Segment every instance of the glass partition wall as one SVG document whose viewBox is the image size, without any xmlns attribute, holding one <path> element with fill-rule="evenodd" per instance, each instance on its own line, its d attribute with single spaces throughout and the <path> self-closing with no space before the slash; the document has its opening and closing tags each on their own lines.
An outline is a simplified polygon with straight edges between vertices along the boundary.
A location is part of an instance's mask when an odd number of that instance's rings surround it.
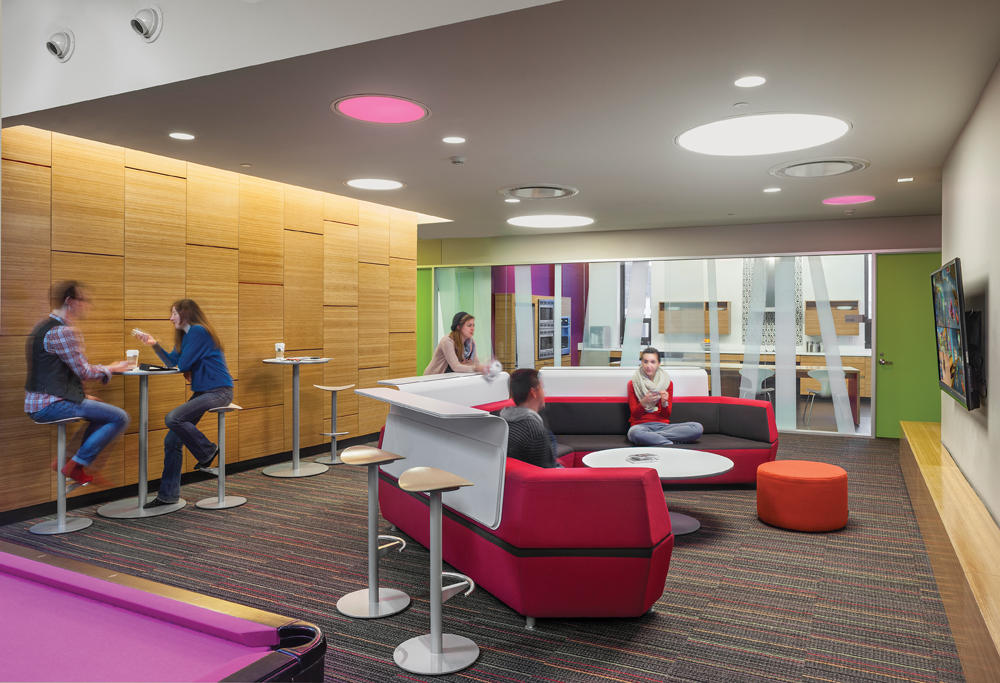
<svg viewBox="0 0 1000 683">
<path fill-rule="evenodd" d="M 638 366 L 639 350 L 651 345 L 660 351 L 664 366 L 699 366 L 708 371 L 711 395 L 763 399 L 773 403 L 778 429 L 871 435 L 871 336 L 871 255 L 849 255 L 612 262 L 479 267 L 440 267 L 434 269 L 434 342 L 449 332 L 453 315 L 460 309 L 476 316 L 476 341 L 481 361 L 496 357 L 508 372 L 520 367 L 571 366 Z"/>
</svg>

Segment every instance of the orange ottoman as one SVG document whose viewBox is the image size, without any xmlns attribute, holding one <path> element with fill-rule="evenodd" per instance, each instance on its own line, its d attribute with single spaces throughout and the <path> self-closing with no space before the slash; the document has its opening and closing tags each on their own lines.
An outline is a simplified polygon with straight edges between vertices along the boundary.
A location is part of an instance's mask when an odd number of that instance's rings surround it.
<svg viewBox="0 0 1000 683">
<path fill-rule="evenodd" d="M 846 471 L 838 466 L 817 462 L 789 460 L 762 463 L 757 470 L 757 507 L 759 519 L 769 525 L 792 530 L 811 532 L 820 532 L 836 530 L 846 526 L 848 519 L 848 480 Z"/>
</svg>

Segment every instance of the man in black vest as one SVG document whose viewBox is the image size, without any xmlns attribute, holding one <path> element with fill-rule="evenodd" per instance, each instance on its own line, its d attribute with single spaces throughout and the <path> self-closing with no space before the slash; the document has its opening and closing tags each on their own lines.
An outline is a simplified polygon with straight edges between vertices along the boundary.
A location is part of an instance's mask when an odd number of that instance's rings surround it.
<svg viewBox="0 0 1000 683">
<path fill-rule="evenodd" d="M 543 419 L 537 412 L 546 406 L 544 389 L 536 370 L 521 368 L 512 373 L 509 380 L 509 392 L 515 406 L 506 407 L 498 415 L 508 423 L 509 432 L 508 437 L 507 456 L 544 468 L 559 468 L 563 466 L 556 461 L 556 441 L 554 435 L 544 425 Z"/>
<path fill-rule="evenodd" d="M 100 380 L 106 384 L 114 373 L 126 370 L 129 364 L 124 360 L 109 366 L 89 364 L 85 355 L 82 333 L 74 326 L 75 321 L 85 318 L 92 305 L 81 285 L 74 280 L 58 284 L 53 291 L 53 309 L 49 316 L 37 325 L 27 343 L 26 353 L 28 366 L 24 410 L 36 421 L 45 422 L 79 416 L 89 422 L 81 446 L 62 471 L 63 475 L 83 484 L 90 482 L 94 477 L 84 471 L 102 450 L 115 441 L 129 425 L 130 419 L 126 411 L 85 394 L 83 381 Z"/>
</svg>

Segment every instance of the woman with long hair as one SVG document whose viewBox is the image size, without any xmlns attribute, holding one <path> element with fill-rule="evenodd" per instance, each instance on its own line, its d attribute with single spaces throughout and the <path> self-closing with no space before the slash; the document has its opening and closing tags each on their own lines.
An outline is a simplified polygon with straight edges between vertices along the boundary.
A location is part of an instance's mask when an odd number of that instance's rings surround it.
<svg viewBox="0 0 1000 683">
<path fill-rule="evenodd" d="M 170 320 L 175 328 L 173 352 L 166 352 L 152 335 L 140 333 L 136 336 L 145 344 L 151 346 L 164 363 L 190 374 L 192 396 L 187 402 L 169 412 L 164 421 L 169 430 L 164 440 L 164 468 L 157 497 L 144 506 L 150 508 L 176 503 L 180 496 L 180 479 L 183 461 L 183 448 L 187 447 L 196 460 L 196 470 L 208 471 L 218 453 L 218 448 L 196 426 L 208 409 L 226 406 L 232 402 L 234 384 L 226 363 L 220 338 L 197 303 L 189 299 L 181 299 L 172 305 Z"/>
<path fill-rule="evenodd" d="M 453 317 L 450 334 L 443 336 L 432 356 L 431 360 L 424 372 L 427 375 L 453 372 L 458 373 L 480 373 L 485 372 L 487 366 L 480 364 L 473 335 L 475 330 L 475 318 L 466 312 L 460 311 Z"/>
</svg>

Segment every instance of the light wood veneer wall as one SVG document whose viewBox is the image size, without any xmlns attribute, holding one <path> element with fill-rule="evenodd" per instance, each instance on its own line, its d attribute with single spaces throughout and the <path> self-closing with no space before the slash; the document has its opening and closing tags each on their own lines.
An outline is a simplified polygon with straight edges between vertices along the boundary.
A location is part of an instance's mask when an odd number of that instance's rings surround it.
<svg viewBox="0 0 1000 683">
<path fill-rule="evenodd" d="M 0 512 L 54 500 L 56 429 L 34 425 L 23 411 L 26 342 L 34 325 L 49 312 L 49 284 L 71 278 L 87 284 L 95 303 L 91 316 L 80 324 L 91 363 L 108 363 L 124 358 L 124 349 L 140 347 L 130 331 L 139 326 L 172 347 L 171 302 L 185 297 L 197 300 L 218 330 L 236 386 L 234 401 L 245 409 L 226 418 L 227 460 L 234 463 L 291 449 L 291 370 L 260 362 L 274 355 L 274 342 L 284 341 L 287 354 L 332 356 L 332 363 L 301 368 L 301 446 L 329 443 L 319 432 L 330 432 L 330 397 L 313 384 L 374 386 L 379 379 L 416 375 L 416 213 L 26 127 L 2 130 L 2 226 L 0 238 L 0 440 L 5 481 L 0 490 Z M 107 386 L 91 385 L 88 392 L 129 411 L 133 420 L 123 439 L 101 457 L 101 479 L 78 493 L 136 483 L 138 447 L 138 381 L 116 376 Z M 163 464 L 164 415 L 191 395 L 181 376 L 150 379 L 149 471 L 157 477 Z M 387 405 L 344 392 L 338 398 L 338 428 L 350 437 L 379 432 L 387 413 Z M 214 416 L 206 416 L 201 426 L 213 441 L 217 430 Z M 153 350 L 143 347 L 140 361 L 158 363 Z M 195 461 L 186 453 L 186 472 Z"/>
</svg>

